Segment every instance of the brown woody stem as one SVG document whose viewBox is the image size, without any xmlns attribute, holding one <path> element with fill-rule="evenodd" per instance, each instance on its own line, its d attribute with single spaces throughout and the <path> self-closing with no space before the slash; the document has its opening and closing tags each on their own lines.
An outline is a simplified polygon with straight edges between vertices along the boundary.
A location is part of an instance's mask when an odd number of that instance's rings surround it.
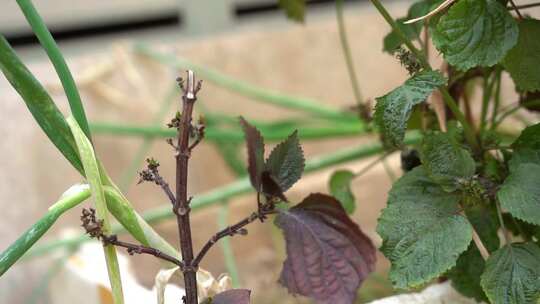
<svg viewBox="0 0 540 304">
<path fill-rule="evenodd" d="M 262 206 L 261 206 L 259 211 L 254 213 L 235 224 L 227 227 L 217 233 L 210 238 L 197 255 L 193 262 L 192 266 L 198 267 L 200 262 L 212 247 L 215 244 L 221 239 L 228 236 L 233 236 L 239 234 L 244 235 L 248 234 L 244 227 L 258 219 L 262 221 L 269 215 L 276 213 L 273 204 L 267 204 Z"/>
<path fill-rule="evenodd" d="M 190 220 L 190 210 L 187 189 L 188 163 L 190 156 L 189 144 L 193 107 L 196 100 L 197 93 L 200 88 L 200 83 L 196 83 L 193 71 L 187 71 L 187 78 L 185 83 L 180 81 L 181 88 L 183 89 L 181 118 L 178 127 L 178 141 L 176 155 L 176 203 L 172 210 L 176 214 L 180 241 L 180 247 L 183 259 L 184 267 L 183 271 L 186 294 L 184 301 L 185 304 L 198 304 L 197 290 L 196 267 L 193 267 L 193 247 Z"/>
<path fill-rule="evenodd" d="M 137 254 L 148 254 L 172 263 L 178 266 L 182 269 L 184 268 L 184 264 L 181 261 L 154 248 L 148 247 L 138 244 L 134 244 L 126 242 L 119 241 L 116 235 L 107 236 L 103 235 L 101 237 L 104 244 L 118 246 L 116 247 L 121 247 L 126 248 L 130 255 Z"/>
<path fill-rule="evenodd" d="M 519 8 L 516 5 L 513 0 L 511 0 L 509 1 L 513 9 L 516 13 L 517 14 L 519 19 L 522 20 L 523 20 L 523 17 L 520 11 L 519 12 Z"/>
<path fill-rule="evenodd" d="M 154 173 L 155 183 L 161 187 L 164 192 L 167 196 L 173 206 L 177 205 L 177 201 L 169 185 L 161 176 L 157 170 Z"/>
</svg>

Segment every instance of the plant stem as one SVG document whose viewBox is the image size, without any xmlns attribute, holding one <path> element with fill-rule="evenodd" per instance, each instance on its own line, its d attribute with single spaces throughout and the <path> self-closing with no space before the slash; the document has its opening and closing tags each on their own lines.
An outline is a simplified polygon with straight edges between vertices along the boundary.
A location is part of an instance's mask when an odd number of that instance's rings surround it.
<svg viewBox="0 0 540 304">
<path fill-rule="evenodd" d="M 312 158 L 306 161 L 305 173 L 309 173 L 336 165 L 351 161 L 370 157 L 385 151 L 383 146 L 379 141 L 369 145 L 364 144 L 360 146 L 341 150 L 330 154 Z M 246 194 L 254 190 L 253 189 L 247 176 L 225 185 L 217 188 L 208 192 L 203 193 L 193 198 L 190 206 L 193 211 L 205 208 L 240 195 Z M 67 246 L 78 245 L 90 239 L 84 235 L 77 236 L 49 242 L 35 247 L 27 254 L 27 258 L 40 256 L 62 247 Z M 142 213 L 142 218 L 147 222 L 151 224 L 155 224 L 174 217 L 174 213 L 171 213 L 170 202 L 160 207 L 148 210 Z M 422 138 L 420 133 L 416 132 L 409 132 L 404 140 L 404 144 L 411 145 L 420 143 Z M 113 226 L 112 232 L 116 234 L 126 230 L 119 225 Z"/>
<path fill-rule="evenodd" d="M 506 229 L 502 215 L 502 213 L 499 201 L 498 202 L 498 198 L 495 203 L 496 203 L 496 208 L 499 221 L 500 225 L 501 225 L 501 229 L 503 232 L 504 237 L 506 245 L 510 245 L 512 242 L 512 241 L 509 234 L 507 229 Z"/>
<path fill-rule="evenodd" d="M 495 129 L 509 116 L 513 114 L 517 111 L 523 107 L 530 106 L 536 106 L 540 105 L 540 99 L 536 99 L 534 100 L 528 101 L 522 104 L 522 103 L 517 102 L 515 106 L 514 106 L 509 109 L 504 109 L 503 112 L 493 125 L 493 129 Z"/>
<path fill-rule="evenodd" d="M 46 214 L 42 217 L 25 232 L 14 242 L 0 254 L 0 277 L 17 261 L 43 236 L 63 213 L 69 210 L 90 197 L 90 192 L 89 187 L 76 192 L 68 196 L 62 198 L 50 207 Z"/>
<path fill-rule="evenodd" d="M 394 19 L 390 15 L 386 9 L 379 0 L 370 0 L 379 12 L 400 38 L 402 41 L 417 58 L 420 62 L 423 68 L 427 70 L 433 70 L 426 58 L 425 54 L 416 48 L 412 42 L 403 32 L 400 27 L 398 27 Z M 440 87 L 439 89 L 446 104 L 450 109 L 458 121 L 462 124 L 467 141 L 474 149 L 478 149 L 479 145 L 476 137 L 474 131 L 459 108 L 455 100 L 449 93 L 447 87 Z"/>
<path fill-rule="evenodd" d="M 490 100 L 491 100 L 493 89 L 493 87 L 497 80 L 497 77 L 498 72 L 496 72 L 497 74 L 493 75 L 491 81 L 489 79 L 491 75 L 485 75 L 484 77 L 483 92 L 483 99 L 481 112 L 480 127 L 480 132 L 483 132 L 485 130 L 487 123 L 487 114 Z"/>
<path fill-rule="evenodd" d="M 513 0 L 509 0 L 509 3 L 510 1 L 512 7 L 518 16 L 519 19 L 522 20 L 523 20 L 523 17 L 520 11 L 519 12 L 519 8 L 516 5 Z"/>
<path fill-rule="evenodd" d="M 225 264 L 228 272 L 231 278 L 233 288 L 240 288 L 240 278 L 235 257 L 232 248 L 230 239 L 226 238 L 222 240 L 221 245 L 224 257 Z M 223 201 L 220 207 L 218 218 L 218 225 L 220 230 L 224 229 L 228 226 L 227 222 L 229 211 L 228 201 Z"/>
<path fill-rule="evenodd" d="M 536 7 L 540 6 L 540 2 L 536 2 L 538 3 L 533 3 L 521 5 L 517 5 L 511 8 L 508 9 L 525 9 L 529 8 Z"/>
<path fill-rule="evenodd" d="M 483 259 L 486 260 L 488 259 L 490 255 L 489 252 L 486 247 L 483 243 L 475 228 L 467 217 L 463 209 L 460 213 L 461 217 L 462 216 L 468 221 L 470 226 L 471 226 L 472 232 L 472 238 L 475 245 L 479 251 Z M 462 205 L 461 208 L 463 208 Z"/>
<path fill-rule="evenodd" d="M 384 168 L 387 175 L 392 183 L 394 183 L 397 179 L 396 175 L 392 168 L 390 166 L 387 159 L 383 159 L 382 162 L 382 164 Z"/>
<path fill-rule="evenodd" d="M 363 104 L 363 100 L 361 92 L 358 83 L 357 75 L 354 66 L 354 64 L 349 45 L 346 30 L 343 14 L 343 0 L 336 0 L 336 11 L 338 27 L 341 45 L 342 49 L 345 59 L 349 75 L 354 96 L 355 96 L 356 102 L 359 106 Z"/>
<path fill-rule="evenodd" d="M 424 68 L 428 68 L 431 70 L 430 66 L 426 59 L 425 55 L 419 49 L 415 47 L 411 40 L 405 35 L 401 29 L 394 20 L 384 6 L 379 0 L 371 0 L 372 3 L 386 21 L 400 38 L 407 47 L 415 56 L 420 62 Z"/>
<path fill-rule="evenodd" d="M 91 129 L 96 134 L 107 134 L 129 136 L 158 137 L 166 138 L 176 136 L 174 130 L 153 126 L 124 125 L 122 124 L 100 122 L 102 123 L 91 123 Z M 304 140 L 309 139 L 317 139 L 342 136 L 357 136 L 365 133 L 366 130 L 363 124 L 353 123 L 343 123 L 345 124 L 315 127 L 304 127 L 299 130 L 299 137 Z M 211 141 L 216 141 L 223 140 L 241 142 L 244 137 L 240 129 L 234 130 L 228 130 L 224 128 L 210 127 L 205 130 L 205 138 Z M 288 129 L 279 129 L 272 131 L 261 131 L 266 140 L 271 141 L 279 141 L 288 136 L 294 130 Z"/>
<path fill-rule="evenodd" d="M 82 130 L 73 117 L 68 117 L 67 122 L 70 127 L 76 142 L 88 184 L 90 185 L 90 189 L 94 202 L 98 217 L 102 222 L 102 232 L 106 234 L 111 234 L 111 224 L 109 218 L 109 213 L 103 185 L 103 180 L 100 173 L 100 167 L 95 155 L 92 144 Z M 114 304 L 123 304 L 124 302 L 121 277 L 118 260 L 115 247 L 111 245 L 103 244 L 104 253 L 107 267 L 109 280 L 112 294 Z"/>
<path fill-rule="evenodd" d="M 493 129 L 494 126 L 496 122 L 496 118 L 498 114 L 499 110 L 501 93 L 501 72 L 499 72 L 496 77 L 496 84 L 494 100 L 494 104 L 492 109 L 491 122 L 491 128 Z"/>
<path fill-rule="evenodd" d="M 73 166 L 80 174 L 84 176 L 84 172 L 82 166 L 73 137 L 64 117 L 46 90 L 22 62 L 3 35 L 0 34 L 0 69 L 12 86 L 19 94 L 35 120 L 50 140 Z"/>
<path fill-rule="evenodd" d="M 172 54 L 165 54 L 157 52 L 142 44 L 137 44 L 134 48 L 135 51 L 157 61 L 177 69 L 190 69 L 209 82 L 225 88 L 247 97 L 263 102 L 291 109 L 295 109 L 321 117 L 334 120 L 339 120 L 348 119 L 356 121 L 359 119 L 353 114 L 350 114 L 312 99 L 291 96 L 263 88 L 251 84 L 240 80 L 234 79 L 217 71 L 195 64 Z"/>
<path fill-rule="evenodd" d="M 182 269 L 184 278 L 186 294 L 184 304 L 198 304 L 197 290 L 196 265 L 193 265 L 193 248 L 190 219 L 190 202 L 187 196 L 187 191 L 188 163 L 191 153 L 189 144 L 193 107 L 196 100 L 196 95 L 199 88 L 195 81 L 193 71 L 188 71 L 185 85 L 183 88 L 184 93 L 182 97 L 182 111 L 180 121 L 178 128 L 178 138 L 176 158 L 176 203 L 172 210 L 176 214 L 180 241 L 180 247 L 184 265 L 187 266 Z"/>
<path fill-rule="evenodd" d="M 387 157 L 390 153 L 386 153 L 382 155 L 376 158 L 376 159 L 369 163 L 359 171 L 355 173 L 354 174 L 354 178 L 357 178 L 362 176 L 368 172 L 373 168 Z"/>
<path fill-rule="evenodd" d="M 25 16 L 32 29 L 43 47 L 52 63 L 60 79 L 69 103 L 72 114 L 88 139 L 91 140 L 91 135 L 89 126 L 79 93 L 72 75 L 64 58 L 63 57 L 59 48 L 51 34 L 47 28 L 43 20 L 35 8 L 30 0 L 17 0 L 18 5 Z"/>
<path fill-rule="evenodd" d="M 483 243 L 480 238 L 478 234 L 474 228 L 472 230 L 472 236 L 473 240 L 483 259 L 486 260 L 488 259 L 490 255 L 488 251 Z"/>
<path fill-rule="evenodd" d="M 102 238 L 103 243 L 114 246 L 126 248 L 128 252 L 128 254 L 133 255 L 134 253 L 141 254 L 146 254 L 154 256 L 157 258 L 167 261 L 182 268 L 184 267 L 184 264 L 179 260 L 165 253 L 164 253 L 157 249 L 150 247 L 145 246 L 138 244 L 134 244 L 118 240 L 116 235 L 107 236 L 103 235 Z"/>
<path fill-rule="evenodd" d="M 235 224 L 231 226 L 225 228 L 220 231 L 210 238 L 197 255 L 193 262 L 193 266 L 198 266 L 201 261 L 208 252 L 219 240 L 228 236 L 233 236 L 237 234 L 245 235 L 247 232 L 244 227 L 258 219 L 262 221 L 266 218 L 267 215 L 275 213 L 274 206 L 270 205 L 269 209 L 264 209 L 265 205 L 264 204 L 263 208 L 247 217 Z"/>
<path fill-rule="evenodd" d="M 455 101 L 449 93 L 446 87 L 441 87 L 443 88 L 439 88 L 442 95 L 443 99 L 452 112 L 455 116 L 458 121 L 463 125 L 464 133 L 468 143 L 473 147 L 471 148 L 477 149 L 479 146 L 474 130 L 471 126 L 467 121 L 464 115 L 460 110 L 458 106 Z"/>
</svg>

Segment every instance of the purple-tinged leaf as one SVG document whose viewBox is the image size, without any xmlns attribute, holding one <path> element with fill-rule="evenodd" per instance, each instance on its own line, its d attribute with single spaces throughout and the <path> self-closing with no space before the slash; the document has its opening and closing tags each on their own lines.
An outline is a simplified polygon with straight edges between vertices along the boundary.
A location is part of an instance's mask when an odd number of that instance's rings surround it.
<svg viewBox="0 0 540 304">
<path fill-rule="evenodd" d="M 280 199 L 285 202 L 289 202 L 283 193 L 283 192 L 280 186 L 275 179 L 271 174 L 269 171 L 264 171 L 261 176 L 262 189 L 262 193 L 266 196 L 269 197 L 276 197 Z"/>
<path fill-rule="evenodd" d="M 276 225 L 284 231 L 286 241 L 287 255 L 279 281 L 293 294 L 298 294 L 312 298 L 319 304 L 351 304 L 355 301 L 358 289 L 368 274 L 374 270 L 375 262 L 375 248 L 371 241 L 347 215 L 340 203 L 334 198 L 324 194 L 317 193 L 310 195 L 296 206 L 279 214 L 276 219 Z"/>
<path fill-rule="evenodd" d="M 250 304 L 250 295 L 251 291 L 246 289 L 230 289 L 232 290 L 227 290 L 218 294 L 214 296 L 211 303 L 214 304 Z"/>
<path fill-rule="evenodd" d="M 266 167 L 277 181 L 283 192 L 287 191 L 301 176 L 303 172 L 305 164 L 305 161 L 302 149 L 297 135 L 297 131 L 294 131 L 287 139 L 276 146 L 270 154 L 266 162 Z"/>
<path fill-rule="evenodd" d="M 261 176 L 264 169 L 264 140 L 259 131 L 255 127 L 251 125 L 242 117 L 240 117 L 240 122 L 243 128 L 245 134 L 246 140 L 248 159 L 248 171 L 251 183 L 258 193 L 261 189 Z"/>
</svg>

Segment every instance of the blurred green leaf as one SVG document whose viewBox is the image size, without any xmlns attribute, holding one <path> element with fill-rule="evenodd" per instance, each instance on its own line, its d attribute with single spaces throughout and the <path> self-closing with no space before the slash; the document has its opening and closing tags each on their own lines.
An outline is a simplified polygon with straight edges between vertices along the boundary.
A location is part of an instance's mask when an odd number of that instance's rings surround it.
<svg viewBox="0 0 540 304">
<path fill-rule="evenodd" d="M 181 258 L 179 252 L 156 232 L 133 208 L 124 196 L 116 189 L 110 186 L 105 186 L 104 189 L 107 200 L 107 206 L 110 212 L 133 237 L 143 245 L 155 248 L 167 254 L 176 258 Z"/>
<path fill-rule="evenodd" d="M 534 163 L 523 163 L 514 168 L 506 179 L 499 191 L 497 192 L 497 196 L 503 208 L 508 211 L 514 216 L 529 223 L 540 225 L 540 164 Z"/>
<path fill-rule="evenodd" d="M 294 21 L 299 22 L 304 22 L 305 18 L 305 0 L 279 0 L 279 5 L 285 12 L 288 18 Z"/>
<path fill-rule="evenodd" d="M 412 40 L 419 39 L 420 34 L 423 26 L 423 22 L 417 22 L 410 24 L 404 24 L 405 21 L 419 17 L 420 17 L 428 13 L 434 1 L 422 0 L 415 3 L 410 7 L 408 11 L 407 16 L 400 18 L 396 19 L 396 24 L 407 37 Z M 393 30 L 384 37 L 383 44 L 383 51 L 388 53 L 393 54 L 396 49 L 403 44 L 403 42 L 399 35 Z"/>
<path fill-rule="evenodd" d="M 519 22 L 519 35 L 517 44 L 508 52 L 503 62 L 504 67 L 510 74 L 518 89 L 522 91 L 540 91 L 540 20 L 530 19 L 526 19 Z"/>
<path fill-rule="evenodd" d="M 90 131 L 84 108 L 82 104 L 80 96 L 74 80 L 65 60 L 55 41 L 41 17 L 33 5 L 31 0 L 16 0 L 36 36 L 45 50 L 55 69 L 65 91 L 70 107 L 73 116 L 87 137 L 91 140 Z"/>
<path fill-rule="evenodd" d="M 0 277 L 16 262 L 33 246 L 35 242 L 43 236 L 63 213 L 69 210 L 90 197 L 90 189 L 81 185 L 73 187 L 64 194 L 57 202 L 52 205 L 44 216 L 43 216 L 6 249 L 0 254 Z"/>
<path fill-rule="evenodd" d="M 102 231 L 106 235 L 111 235 L 111 226 L 109 220 L 108 210 L 100 172 L 100 167 L 97 160 L 91 143 L 86 136 L 73 117 L 68 117 L 67 122 L 70 127 L 76 142 L 86 175 L 95 204 L 98 219 L 103 221 Z M 115 304 L 123 304 L 123 296 L 121 279 L 118 261 L 116 253 L 116 248 L 112 245 L 104 245 L 104 251 L 113 298 Z"/>
<path fill-rule="evenodd" d="M 55 104 L 48 93 L 32 74 L 20 60 L 4 37 L 0 35 L 0 68 L 13 87 L 20 95 L 36 121 L 51 141 L 78 171 L 84 176 L 84 171 L 77 150 L 73 136 L 64 117 Z"/>
<path fill-rule="evenodd" d="M 342 205 L 347 213 L 350 214 L 354 213 L 356 206 L 355 198 L 351 190 L 351 182 L 355 176 L 354 173 L 348 170 L 338 170 L 333 173 L 329 181 L 330 192 Z"/>
</svg>

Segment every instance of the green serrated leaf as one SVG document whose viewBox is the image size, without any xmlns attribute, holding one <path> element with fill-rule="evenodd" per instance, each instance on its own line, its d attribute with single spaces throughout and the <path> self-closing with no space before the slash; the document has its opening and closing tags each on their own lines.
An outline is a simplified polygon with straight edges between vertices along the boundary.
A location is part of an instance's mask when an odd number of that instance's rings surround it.
<svg viewBox="0 0 540 304">
<path fill-rule="evenodd" d="M 466 197 L 462 199 L 463 203 L 466 207 L 465 213 L 469 221 L 475 229 L 486 248 L 490 253 L 500 248 L 500 241 L 498 233 L 500 226 L 496 209 L 491 201 L 483 201 L 476 197 Z"/>
<path fill-rule="evenodd" d="M 521 91 L 535 91 L 540 90 L 540 38 L 540 20 L 530 19 L 525 19 L 518 23 L 519 31 L 519 36 L 517 44 L 511 49 L 503 60 L 503 64 L 506 70 L 509 72 L 517 87 Z"/>
<path fill-rule="evenodd" d="M 497 195 L 502 207 L 510 212 L 514 216 L 522 220 L 533 224 L 540 225 L 540 164 L 530 163 L 522 163 L 515 167 L 505 181 L 501 188 L 497 193 Z"/>
<path fill-rule="evenodd" d="M 338 170 L 333 173 L 329 181 L 329 186 L 330 192 L 342 205 L 348 214 L 353 214 L 356 208 L 355 198 L 351 190 L 351 182 L 355 176 L 354 173 L 348 170 Z"/>
<path fill-rule="evenodd" d="M 485 292 L 491 303 L 498 304 L 532 304 L 536 302 L 540 296 L 540 248 L 536 245 L 532 243 L 506 245 L 490 256 L 486 263 L 486 269 L 481 278 L 481 284 Z"/>
<path fill-rule="evenodd" d="M 540 123 L 536 124 L 528 127 L 523 130 L 520 135 L 512 144 L 512 149 L 521 149 L 525 148 L 536 149 L 540 149 Z"/>
<path fill-rule="evenodd" d="M 458 259 L 455 267 L 447 273 L 448 278 L 452 281 L 452 286 L 463 295 L 474 298 L 479 301 L 487 302 L 487 298 L 480 284 L 480 279 L 485 267 L 485 262 L 479 251 L 475 245 L 471 244 L 467 250 Z M 500 226 L 496 210 L 493 205 L 488 201 L 484 201 L 476 196 L 466 196 L 462 201 L 466 208 L 465 213 L 469 221 L 475 229 L 486 248 L 490 253 L 496 251 L 500 245 L 500 241 L 498 235 L 498 231 Z"/>
<path fill-rule="evenodd" d="M 485 261 L 474 244 L 471 244 L 467 250 L 458 259 L 455 267 L 447 273 L 447 277 L 451 280 L 453 286 L 458 292 L 467 297 L 473 298 L 478 301 L 482 301 L 487 302 L 487 298 L 481 286 L 481 275 L 484 271 L 485 267 Z"/>
<path fill-rule="evenodd" d="M 266 168 L 276 180 L 283 192 L 287 191 L 295 182 L 299 180 L 303 172 L 305 164 L 305 161 L 302 149 L 297 135 L 297 131 L 294 131 L 287 139 L 276 146 L 271 152 L 265 164 Z"/>
<path fill-rule="evenodd" d="M 279 5 L 285 12 L 288 18 L 294 21 L 299 22 L 304 22 L 305 18 L 305 0 L 279 0 Z"/>
<path fill-rule="evenodd" d="M 439 184 L 447 191 L 454 191 L 458 189 L 464 181 L 469 181 L 475 172 L 475 161 L 467 150 L 461 147 L 450 134 L 436 131 L 434 132 L 428 132 L 424 137 L 422 148 L 422 162 L 428 174 L 435 182 Z"/>
<path fill-rule="evenodd" d="M 464 217 L 459 214 L 459 202 L 461 195 L 454 193 L 447 193 L 437 184 L 433 183 L 422 166 L 420 166 L 407 173 L 394 184 L 389 194 L 388 205 L 383 211 L 378 221 L 377 231 L 384 241 L 380 251 L 392 262 L 390 273 L 390 278 L 396 288 L 416 287 L 426 283 L 444 273 L 455 265 L 459 255 L 467 249 L 472 238 L 472 227 Z"/>
<path fill-rule="evenodd" d="M 514 236 L 520 236 L 526 239 L 530 239 L 533 237 L 540 239 L 538 236 L 540 236 L 540 227 L 533 224 L 528 223 L 521 220 L 513 217 L 510 213 L 503 213 L 502 215 L 505 226 Z"/>
<path fill-rule="evenodd" d="M 525 128 L 520 135 L 514 142 L 512 145 L 513 151 L 512 156 L 509 162 L 509 168 L 511 172 L 521 164 L 528 163 L 533 163 L 540 164 L 540 122 L 538 124 Z"/>
<path fill-rule="evenodd" d="M 434 89 L 445 84 L 447 80 L 437 71 L 423 71 L 408 79 L 404 84 L 385 95 L 377 98 L 377 103 L 375 109 L 375 122 L 381 130 L 386 144 L 390 146 L 397 147 L 401 146 L 408 121 L 414 106 L 425 101 Z"/>
<path fill-rule="evenodd" d="M 442 16 L 432 30 L 432 38 L 434 44 L 448 62 L 460 70 L 466 70 L 478 66 L 492 66 L 500 62 L 511 48 L 517 43 L 518 35 L 518 28 L 516 22 L 506 8 L 495 0 L 459 0 L 449 10 L 446 15 Z"/>
<path fill-rule="evenodd" d="M 417 22 L 410 24 L 404 24 L 405 21 L 419 17 L 420 17 L 428 13 L 433 1 L 427 1 L 423 0 L 413 4 L 409 9 L 406 17 L 396 19 L 396 24 L 410 40 L 419 39 L 423 24 L 422 22 Z M 399 36 L 395 31 L 392 31 L 384 37 L 383 44 L 383 51 L 388 53 L 393 54 L 396 49 L 403 44 L 402 40 Z"/>
</svg>

